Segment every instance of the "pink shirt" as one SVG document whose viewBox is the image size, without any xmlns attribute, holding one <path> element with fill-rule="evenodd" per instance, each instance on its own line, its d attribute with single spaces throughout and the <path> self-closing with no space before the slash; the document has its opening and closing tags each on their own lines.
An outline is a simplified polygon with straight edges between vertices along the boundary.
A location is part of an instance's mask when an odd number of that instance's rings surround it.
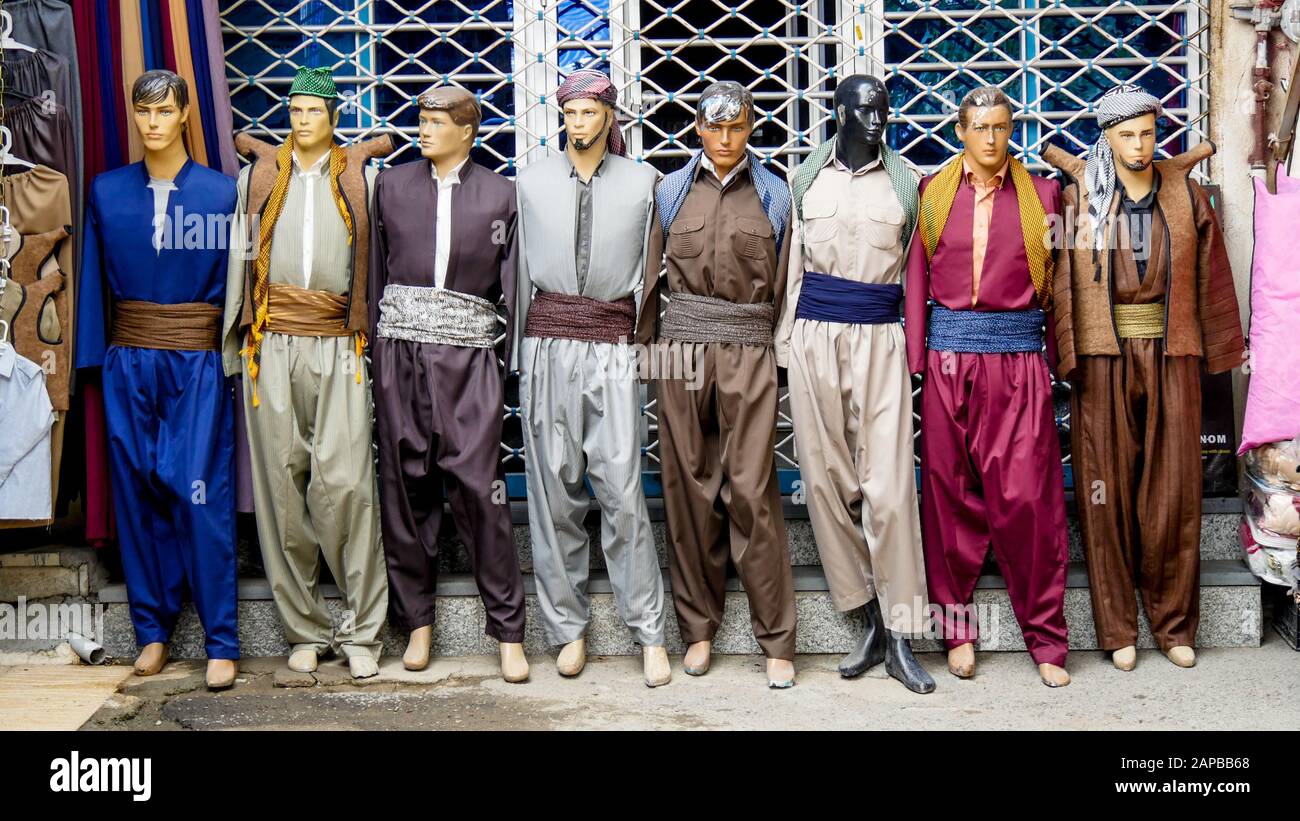
<svg viewBox="0 0 1300 821">
<path fill-rule="evenodd" d="M 963 156 L 963 170 L 966 181 L 975 189 L 975 205 L 973 217 L 973 265 L 971 306 L 977 305 L 980 281 L 988 245 L 989 230 L 993 213 L 994 201 L 997 190 L 1003 187 L 1009 167 L 1009 157 L 997 174 L 987 182 L 982 182 L 974 173 L 967 159 Z"/>
</svg>

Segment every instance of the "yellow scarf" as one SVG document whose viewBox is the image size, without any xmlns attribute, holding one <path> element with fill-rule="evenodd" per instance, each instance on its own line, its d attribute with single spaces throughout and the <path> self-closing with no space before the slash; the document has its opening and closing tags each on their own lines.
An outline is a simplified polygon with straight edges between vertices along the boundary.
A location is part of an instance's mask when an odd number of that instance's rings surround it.
<svg viewBox="0 0 1300 821">
<path fill-rule="evenodd" d="M 1031 279 L 1040 305 L 1045 310 L 1050 308 L 1052 301 L 1052 277 L 1054 262 L 1046 238 L 1049 227 L 1045 208 L 1029 173 L 1022 163 L 1014 157 L 1009 157 L 1011 177 L 1019 206 L 1021 226 Z M 945 226 L 963 177 L 963 158 L 959 155 L 943 167 L 930 182 L 921 196 L 919 228 L 928 259 L 932 258 Z"/>
<path fill-rule="evenodd" d="M 254 264 L 254 284 L 252 298 L 254 302 L 254 317 L 246 347 L 240 352 L 242 356 L 248 356 L 248 370 L 254 408 L 260 406 L 256 383 L 260 369 L 260 350 L 269 315 L 269 267 L 274 229 L 284 207 L 292 173 L 294 137 L 291 131 L 277 153 L 277 177 L 262 214 L 258 240 L 258 252 Z M 346 153 L 335 143 L 330 149 L 329 176 L 332 194 L 347 231 L 347 239 L 350 246 L 353 240 L 353 226 L 351 217 L 341 193 L 339 179 L 346 167 Z M 359 359 L 364 346 L 364 335 L 357 333 L 357 354 Z M 357 368 L 357 383 L 361 381 L 360 367 Z M 310 237 L 305 237 L 303 241 L 312 241 Z"/>
</svg>

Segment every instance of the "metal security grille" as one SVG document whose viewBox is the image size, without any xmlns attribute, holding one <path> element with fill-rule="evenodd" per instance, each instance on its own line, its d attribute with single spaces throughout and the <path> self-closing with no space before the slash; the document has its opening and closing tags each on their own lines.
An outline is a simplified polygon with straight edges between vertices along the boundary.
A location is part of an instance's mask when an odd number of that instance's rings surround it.
<svg viewBox="0 0 1300 821">
<path fill-rule="evenodd" d="M 695 146 L 692 110 L 702 88 L 715 80 L 738 80 L 753 90 L 760 123 L 751 144 L 765 161 L 784 172 L 834 131 L 830 100 L 837 78 L 862 71 L 887 79 L 894 109 L 889 141 L 921 169 L 930 170 L 960 149 L 952 128 L 960 98 L 975 85 L 998 84 L 1020 105 L 1012 148 L 1039 167 L 1037 151 L 1049 140 L 1082 152 L 1098 135 L 1089 115 L 1091 101 L 1117 81 L 1137 81 L 1165 100 L 1168 116 L 1161 149 L 1171 155 L 1208 136 L 1209 1 L 1088 3 L 1083 0 L 592 0 L 230 0 L 220 5 L 236 128 L 282 139 L 288 125 L 283 100 L 298 65 L 331 66 L 346 98 L 341 134 L 352 140 L 380 131 L 396 131 L 408 137 L 387 163 L 415 160 L 416 95 L 434 83 L 455 82 L 479 94 L 485 115 L 473 158 L 505 174 L 562 146 L 562 124 L 552 95 L 568 71 L 588 65 L 608 70 L 621 91 L 619 114 L 632 156 L 666 172 L 679 167 Z M 513 383 L 507 387 L 506 432 L 502 454 L 514 496 L 523 492 L 517 397 Z M 777 437 L 777 463 L 788 494 L 798 471 L 787 401 L 783 395 Z M 656 404 L 648 396 L 645 405 L 647 492 L 658 494 Z M 1062 385 L 1057 414 L 1067 449 L 1068 405 Z"/>
</svg>

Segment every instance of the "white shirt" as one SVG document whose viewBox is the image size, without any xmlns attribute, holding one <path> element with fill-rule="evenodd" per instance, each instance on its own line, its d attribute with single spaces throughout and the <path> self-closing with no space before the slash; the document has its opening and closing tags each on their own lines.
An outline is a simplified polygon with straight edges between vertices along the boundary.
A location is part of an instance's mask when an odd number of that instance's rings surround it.
<svg viewBox="0 0 1300 821">
<path fill-rule="evenodd" d="M 730 182 L 740 173 L 748 168 L 749 157 L 747 152 L 742 158 L 731 170 L 725 177 L 720 180 L 721 188 L 725 189 Z M 717 172 L 716 167 L 707 154 L 702 154 L 701 163 L 706 171 L 713 174 L 717 179 Z"/>
<path fill-rule="evenodd" d="M 303 170 L 296 150 L 293 154 L 293 168 L 296 175 L 304 184 L 303 262 L 302 275 L 304 288 L 309 288 L 313 263 L 314 242 L 315 238 L 314 221 L 315 184 L 323 175 L 325 163 L 331 154 L 328 150 L 309 168 Z"/>
<path fill-rule="evenodd" d="M 3 421 L 5 434 L 0 437 L 0 520 L 50 519 L 52 515 L 51 452 L 51 431 L 56 417 L 47 394 L 44 372 L 40 366 L 18 354 L 12 345 L 0 343 L 0 417 Z"/>
<path fill-rule="evenodd" d="M 160 255 L 161 250 L 168 243 L 164 233 L 170 228 L 165 214 L 170 192 L 178 189 L 173 180 L 157 178 L 150 176 L 148 186 L 153 193 L 154 217 L 153 224 L 154 228 L 153 243 L 156 253 Z"/>
<path fill-rule="evenodd" d="M 438 192 L 435 238 L 435 288 L 443 288 L 449 264 L 451 245 L 452 202 L 454 187 L 461 183 L 459 174 L 470 158 L 466 157 L 442 179 L 438 177 L 436 165 L 430 163 L 431 174 Z"/>
</svg>

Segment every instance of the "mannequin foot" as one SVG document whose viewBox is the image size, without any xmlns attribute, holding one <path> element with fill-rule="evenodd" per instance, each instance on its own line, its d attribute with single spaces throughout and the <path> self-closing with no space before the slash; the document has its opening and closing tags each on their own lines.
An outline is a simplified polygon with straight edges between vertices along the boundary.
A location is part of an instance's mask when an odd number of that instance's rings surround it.
<svg viewBox="0 0 1300 821">
<path fill-rule="evenodd" d="M 403 664 L 406 670 L 417 671 L 425 669 L 429 663 L 430 657 L 432 634 L 432 625 L 427 625 L 415 629 L 410 634 L 407 647 L 403 657 Z"/>
<path fill-rule="evenodd" d="M 1176 646 L 1166 650 L 1166 655 L 1175 665 L 1185 668 L 1190 668 L 1194 666 L 1196 662 L 1196 657 L 1194 649 L 1189 646 Z"/>
<path fill-rule="evenodd" d="M 1054 688 L 1067 686 L 1070 682 L 1070 677 L 1064 668 L 1055 665 L 1043 663 L 1038 665 L 1041 679 L 1045 685 Z"/>
<path fill-rule="evenodd" d="M 564 645 L 557 658 L 557 669 L 561 676 L 572 677 L 579 675 L 584 668 L 587 659 L 585 637 L 581 637 Z"/>
<path fill-rule="evenodd" d="M 369 655 L 363 654 L 353 655 L 348 657 L 348 664 L 351 676 L 357 679 L 369 678 L 377 675 L 379 671 L 379 667 L 377 661 Z"/>
<path fill-rule="evenodd" d="M 768 687 L 774 689 L 787 689 L 793 687 L 795 683 L 795 672 L 793 662 L 788 660 L 774 659 L 768 658 L 767 667 Z"/>
<path fill-rule="evenodd" d="M 865 630 L 857 647 L 842 659 L 837 670 L 843 678 L 855 678 L 885 660 L 886 653 L 884 632 L 878 599 L 874 599 L 862 607 L 865 623 Z"/>
<path fill-rule="evenodd" d="M 973 677 L 975 673 L 975 655 L 973 643 L 968 642 L 950 650 L 948 654 L 948 668 L 950 673 L 960 678 L 968 679 Z"/>
<path fill-rule="evenodd" d="M 937 688 L 933 679 L 915 657 L 906 636 L 890 631 L 886 631 L 886 670 L 889 675 L 900 682 L 910 691 L 920 694 L 929 694 Z"/>
<path fill-rule="evenodd" d="M 290 670 L 301 673 L 312 673 L 316 671 L 318 667 L 318 654 L 314 649 L 308 648 L 303 648 L 292 653 L 288 660 L 288 666 Z"/>
<path fill-rule="evenodd" d="M 684 658 L 684 667 L 686 674 L 694 676 L 701 676 L 708 672 L 711 659 L 711 641 L 694 642 L 689 646 Z"/>
<path fill-rule="evenodd" d="M 671 679 L 671 668 L 665 646 L 644 646 L 643 651 L 643 667 L 645 682 L 648 687 L 657 687 L 668 683 Z"/>
<path fill-rule="evenodd" d="M 502 677 L 508 683 L 518 683 L 526 681 L 529 677 L 529 666 L 521 643 L 499 643 Z"/>
<path fill-rule="evenodd" d="M 1135 646 L 1127 646 L 1114 651 L 1112 655 L 1112 661 L 1116 669 L 1123 671 L 1132 671 L 1136 665 L 1136 650 Z"/>
<path fill-rule="evenodd" d="M 166 643 L 157 642 L 147 644 L 142 650 L 134 663 L 134 673 L 139 676 L 151 676 L 159 673 L 167 661 L 169 652 Z"/>
<path fill-rule="evenodd" d="M 227 689 L 234 684 L 238 671 L 238 664 L 235 660 L 223 659 L 210 659 L 207 664 L 205 680 L 207 688 L 211 690 Z"/>
</svg>

